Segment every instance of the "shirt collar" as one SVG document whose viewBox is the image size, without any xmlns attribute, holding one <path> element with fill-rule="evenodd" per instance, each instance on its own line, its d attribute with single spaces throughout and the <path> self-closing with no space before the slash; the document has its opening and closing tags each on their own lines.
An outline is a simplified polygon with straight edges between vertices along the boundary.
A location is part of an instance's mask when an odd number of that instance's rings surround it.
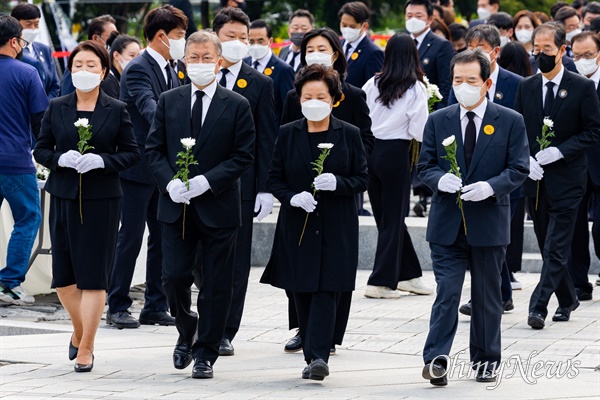
<svg viewBox="0 0 600 400">
<path fill-rule="evenodd" d="M 159 65 L 161 69 L 164 69 L 168 62 L 162 55 L 155 50 L 148 46 L 146 50 L 149 54 Z"/>
<path fill-rule="evenodd" d="M 490 77 L 492 81 L 493 85 L 497 84 L 499 72 L 500 66 L 498 65 L 497 64 L 495 70 L 491 73 Z"/>
<path fill-rule="evenodd" d="M 561 62 L 561 66 L 560 70 L 556 76 L 551 80 L 556 86 L 557 87 L 559 86 L 561 81 L 564 74 L 564 67 Z M 542 83 L 544 87 L 550 80 L 548 80 L 542 73 L 542 78 L 543 82 Z"/>
<path fill-rule="evenodd" d="M 33 42 L 30 42 L 26 48 L 28 48 L 31 54 L 35 54 L 35 51 L 33 47 Z"/>
<path fill-rule="evenodd" d="M 597 88 L 600 81 L 600 68 L 598 68 L 594 73 L 589 79 L 591 79 L 595 84 Z"/>
<path fill-rule="evenodd" d="M 411 37 L 414 39 L 418 39 L 416 40 L 420 43 L 418 44 L 422 43 L 422 42 L 427 34 L 429 33 L 431 29 L 429 28 L 427 28 L 424 33 L 423 33 L 420 35 L 415 37 L 411 32 Z"/>
<path fill-rule="evenodd" d="M 201 91 L 203 91 L 205 96 L 207 96 L 211 101 L 214 96 L 216 91 L 217 80 L 216 77 L 215 78 L 211 84 L 210 84 Z M 194 97 L 196 92 L 200 90 L 196 86 L 196 85 L 192 83 L 191 86 L 191 92 L 192 100 Z"/>
<path fill-rule="evenodd" d="M 243 61 L 241 60 L 227 68 L 229 72 L 232 76 L 237 78 L 241 69 Z M 223 69 L 223 67 L 220 68 Z"/>
<path fill-rule="evenodd" d="M 272 55 L 273 54 L 271 50 L 269 49 L 268 53 L 262 58 L 257 60 L 253 58 L 252 59 L 252 64 L 254 64 L 254 62 L 258 61 L 261 66 L 265 68 L 266 68 L 267 65 Z"/>
<path fill-rule="evenodd" d="M 479 118 L 483 120 L 487 107 L 488 99 L 487 101 L 487 97 L 481 104 L 474 109 L 469 111 L 474 112 Z M 470 110 L 465 109 L 461 104 L 460 106 L 460 118 L 461 120 L 465 117 L 466 113 Z"/>
</svg>

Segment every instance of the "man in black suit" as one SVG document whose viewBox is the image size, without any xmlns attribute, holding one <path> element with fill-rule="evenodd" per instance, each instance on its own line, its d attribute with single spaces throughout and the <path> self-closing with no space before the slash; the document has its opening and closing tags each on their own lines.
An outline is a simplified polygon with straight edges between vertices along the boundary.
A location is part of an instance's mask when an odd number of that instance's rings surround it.
<svg viewBox="0 0 600 400">
<path fill-rule="evenodd" d="M 344 39 L 342 43 L 344 50 L 344 54 L 347 61 L 347 71 L 346 82 L 361 89 L 367 81 L 375 75 L 375 73 L 380 72 L 383 64 L 384 54 L 382 50 L 377 46 L 373 42 L 367 35 L 369 28 L 370 9 L 363 3 L 357 1 L 344 4 L 338 13 L 340 20 L 340 30 Z"/>
<path fill-rule="evenodd" d="M 523 80 L 519 86 L 515 107 L 525 118 L 531 154 L 530 161 L 530 179 L 524 185 L 525 194 L 528 198 L 529 208 L 543 260 L 541 278 L 530 299 L 528 325 L 535 329 L 543 329 L 548 311 L 547 307 L 552 294 L 556 294 L 559 305 L 552 321 L 569 321 L 571 312 L 579 306 L 573 283 L 567 269 L 577 212 L 579 206 L 586 189 L 587 173 L 587 162 L 586 151 L 600 140 L 600 106 L 595 87 L 592 81 L 566 70 L 560 61 L 565 51 L 565 31 L 562 23 L 550 22 L 538 26 L 533 33 L 532 40 L 535 57 L 542 73 Z M 554 136 L 550 140 L 550 146 L 542 150 L 536 139 L 541 137 L 545 118 L 549 118 Z"/>
<path fill-rule="evenodd" d="M 477 13 L 479 18 L 469 22 L 469 28 L 482 24 L 487 24 L 490 16 L 498 12 L 500 0 L 477 0 Z"/>
<path fill-rule="evenodd" d="M 241 179 L 242 213 L 242 224 L 237 233 L 237 242 L 235 250 L 235 261 L 231 307 L 220 351 L 220 355 L 234 355 L 234 349 L 231 343 L 240 326 L 251 264 L 252 226 L 255 212 L 259 221 L 271 213 L 273 205 L 273 195 L 267 191 L 266 182 L 275 140 L 273 81 L 242 61 L 248 51 L 249 20 L 246 14 L 238 8 L 228 7 L 221 10 L 213 21 L 213 30 L 223 45 L 223 59 L 217 79 L 220 85 L 245 97 L 250 104 L 253 118 L 253 126 L 256 136 L 253 153 L 255 161 L 244 174 Z"/>
<path fill-rule="evenodd" d="M 180 87 L 163 94 L 159 100 L 154 121 L 146 143 L 146 152 L 149 168 L 158 183 L 161 193 L 158 209 L 158 218 L 163 227 L 163 247 L 164 258 L 163 283 L 179 334 L 173 356 L 174 368 L 184 369 L 195 359 L 191 378 L 213 378 L 212 367 L 218 356 L 231 301 L 236 231 L 241 226 L 240 177 L 252 166 L 255 134 L 249 102 L 241 96 L 218 85 L 216 81 L 216 74 L 222 62 L 221 44 L 215 35 L 201 31 L 190 35 L 186 47 L 186 60 L 189 76 L 193 84 Z M 193 139 L 192 153 L 198 164 L 190 166 L 188 187 L 181 179 L 173 179 L 180 168 L 176 163 L 179 152 L 184 150 L 184 141 Z M 194 272 L 203 279 L 197 302 L 197 314 L 191 311 L 191 286 L 194 282 Z M 197 255 L 202 262 L 196 262 Z"/>
<path fill-rule="evenodd" d="M 572 7 L 567 6 L 559 9 L 552 20 L 562 23 L 564 25 L 566 36 L 566 46 L 565 55 L 570 58 L 573 58 L 572 43 L 573 37 L 582 32 L 581 26 L 581 22 L 580 17 L 577 11 Z"/>
<path fill-rule="evenodd" d="M 296 73 L 300 67 L 300 47 L 304 34 L 314 29 L 314 17 L 309 11 L 302 9 L 297 9 L 290 17 L 288 23 L 287 31 L 291 44 L 285 47 L 280 50 L 279 57 L 294 69 Z"/>
<path fill-rule="evenodd" d="M 507 245 L 510 241 L 510 193 L 522 184 L 528 173 L 528 147 L 523 117 L 510 109 L 496 105 L 486 99 L 486 94 L 491 86 L 489 61 L 484 52 L 478 49 L 464 51 L 454 57 L 451 64 L 454 89 L 460 105 L 453 105 L 430 115 L 425 128 L 418 167 L 419 176 L 434 192 L 427 230 L 427 240 L 430 244 L 433 268 L 437 284 L 437 296 L 432 308 L 429 333 L 423 351 L 424 366 L 422 376 L 436 386 L 447 386 L 447 371 L 450 352 L 458 324 L 458 308 L 465 272 L 469 267 L 471 275 L 472 314 L 470 328 L 470 359 L 477 372 L 477 382 L 492 382 L 496 380 L 495 372 L 501 359 L 501 324 L 502 310 L 501 287 L 501 271 Z M 462 177 L 450 173 L 450 162 L 444 158 L 448 142 L 456 142 L 456 158 Z M 465 214 L 457 204 L 459 194 Z"/>
<path fill-rule="evenodd" d="M 163 92 L 179 86 L 179 81 L 169 61 L 183 57 L 187 19 L 181 11 L 170 5 L 165 5 L 150 12 L 146 18 L 144 29 L 144 34 L 148 41 L 148 46 L 142 55 L 133 59 L 124 70 L 121 78 L 120 99 L 127 103 L 127 108 L 132 120 L 137 141 L 142 154 L 140 163 L 121 174 L 121 184 L 123 189 L 121 225 L 108 293 L 108 307 L 106 323 L 119 328 L 137 328 L 140 324 L 155 325 L 174 325 L 174 320 L 167 312 L 167 302 L 162 286 L 162 271 L 163 257 L 161 249 L 161 227 L 157 220 L 157 209 L 160 192 L 148 168 L 144 152 L 146 138 L 153 120 L 158 99 Z M 149 232 L 146 271 L 146 280 L 145 303 L 138 322 L 128 311 L 132 303 L 129 292 L 137 258 L 139 254 L 146 224 Z"/>
<path fill-rule="evenodd" d="M 269 46 L 273 43 L 272 31 L 271 27 L 263 20 L 259 20 L 251 22 L 249 33 L 249 41 L 250 45 L 249 50 L 250 56 L 243 60 L 259 72 L 269 77 L 273 80 L 274 92 L 274 114 L 275 132 L 278 132 L 280 124 L 283 107 L 288 92 L 293 89 L 294 75 L 294 71 L 292 67 L 274 55 Z"/>
</svg>

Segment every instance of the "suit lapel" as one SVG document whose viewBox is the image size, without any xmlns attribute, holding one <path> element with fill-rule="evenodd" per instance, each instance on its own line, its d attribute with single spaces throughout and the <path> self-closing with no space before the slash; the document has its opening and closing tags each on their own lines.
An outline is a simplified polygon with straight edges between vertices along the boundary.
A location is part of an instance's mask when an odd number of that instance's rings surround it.
<svg viewBox="0 0 600 400">
<path fill-rule="evenodd" d="M 197 153 L 202 145 L 215 130 L 215 126 L 219 120 L 222 113 L 226 110 L 228 97 L 227 96 L 227 89 L 222 88 L 218 83 L 217 85 L 214 97 L 211 101 L 204 123 L 202 125 L 201 135 L 198 139 L 196 148 L 194 152 Z M 191 117 L 187 120 L 191 121 Z"/>
<path fill-rule="evenodd" d="M 441 138 L 442 141 L 447 137 L 454 135 L 457 142 L 457 161 L 460 168 L 461 174 L 463 178 L 466 177 L 467 170 L 466 167 L 466 163 L 464 153 L 464 145 L 462 135 L 462 128 L 460 120 L 460 105 L 455 105 L 453 110 L 450 111 L 447 115 L 449 122 L 446 126 L 449 131 L 443 138 Z M 446 155 L 445 153 L 442 155 Z"/>
<path fill-rule="evenodd" d="M 309 139 L 308 138 L 308 131 L 307 122 L 305 118 L 295 121 L 294 132 L 295 144 L 303 160 L 303 163 L 307 169 L 310 176 L 314 176 L 312 169 L 312 165 L 309 163 L 313 162 Z"/>
<path fill-rule="evenodd" d="M 427 33 L 419 47 L 419 59 L 422 60 L 427 52 L 431 48 L 433 39 L 432 35 L 434 35 L 432 31 L 431 31 Z"/>
<path fill-rule="evenodd" d="M 358 45 L 357 47 L 352 53 L 350 57 L 347 61 L 347 69 L 349 69 L 354 62 L 359 59 L 362 55 L 363 50 L 365 49 L 368 44 L 366 41 L 371 39 L 366 36 L 365 36 Z M 355 59 L 353 56 L 356 52 L 357 56 Z M 342 48 L 345 46 L 346 41 L 344 41 Z"/>
<path fill-rule="evenodd" d="M 147 59 L 159 83 L 161 89 L 161 93 L 167 90 L 167 84 L 163 73 L 162 70 L 156 61 L 148 52 L 144 52 L 142 55 Z"/>
<path fill-rule="evenodd" d="M 569 89 L 571 84 L 571 78 L 570 73 L 565 67 L 563 77 L 560 82 L 556 97 L 554 101 L 550 116 L 551 119 L 554 120 L 561 106 L 569 93 Z"/>
<path fill-rule="evenodd" d="M 76 93 L 74 92 L 64 97 L 64 101 L 61 106 L 62 121 L 69 141 L 74 149 L 77 149 L 77 143 L 79 142 L 79 138 L 78 131 L 74 124 L 77 120 L 77 100 Z"/>
<path fill-rule="evenodd" d="M 90 123 L 92 127 L 92 138 L 94 138 L 101 129 L 110 113 L 110 103 L 107 96 L 104 92 L 100 91 L 100 94 L 96 103 L 91 119 Z"/>
<path fill-rule="evenodd" d="M 177 107 L 177 112 L 178 116 L 177 120 L 180 125 L 179 136 L 181 138 L 193 137 L 191 115 L 191 87 L 189 90 L 181 89 L 179 91 L 180 96 Z M 208 113 L 207 118 L 208 120 Z"/>
<path fill-rule="evenodd" d="M 253 68 L 242 62 L 240 71 L 236 80 L 233 86 L 233 91 L 245 97 L 244 93 L 250 84 L 252 80 L 251 75 L 248 69 L 253 70 Z M 245 80 L 246 84 L 241 88 L 239 82 Z"/>
<path fill-rule="evenodd" d="M 533 91 L 532 95 L 533 97 L 533 102 L 538 118 L 538 122 L 542 123 L 544 117 L 543 112 L 543 106 L 542 97 L 543 93 L 542 88 L 542 74 L 536 74 L 533 83 Z"/>
<path fill-rule="evenodd" d="M 496 121 L 499 115 L 495 106 L 492 102 L 488 102 L 487 108 L 480 128 L 477 137 L 477 139 L 473 155 L 469 170 L 467 172 L 467 177 L 469 177 L 475 169 L 478 163 L 482 157 L 489 143 L 494 137 L 494 131 L 498 129 L 498 121 Z M 489 125 L 493 128 L 491 135 L 486 133 L 485 127 Z"/>
</svg>

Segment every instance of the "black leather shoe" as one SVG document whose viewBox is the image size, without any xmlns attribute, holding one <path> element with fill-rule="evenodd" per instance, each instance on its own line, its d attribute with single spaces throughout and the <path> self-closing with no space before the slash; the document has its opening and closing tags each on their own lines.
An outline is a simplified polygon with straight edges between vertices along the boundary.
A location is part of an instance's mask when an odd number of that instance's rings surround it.
<svg viewBox="0 0 600 400">
<path fill-rule="evenodd" d="M 210 361 L 200 359 L 196 359 L 194 364 L 191 377 L 197 379 L 208 379 L 213 378 L 213 369 L 211 365 Z"/>
<path fill-rule="evenodd" d="M 527 322 L 530 327 L 534 329 L 543 329 L 545 325 L 544 318 L 540 313 L 532 312 L 530 312 L 528 317 L 528 321 Z"/>
<path fill-rule="evenodd" d="M 91 364 L 81 364 L 76 362 L 74 366 L 74 371 L 77 372 L 91 372 L 93 368 L 94 364 L 94 356 L 92 353 L 92 360 Z"/>
<path fill-rule="evenodd" d="M 329 375 L 329 369 L 327 363 L 321 359 L 317 359 L 312 361 L 310 365 L 308 366 L 309 370 L 309 379 L 322 381 L 325 377 Z"/>
<path fill-rule="evenodd" d="M 106 317 L 106 324 L 113 326 L 119 329 L 126 329 L 139 328 L 140 324 L 131 314 L 129 311 L 120 311 L 113 313 L 107 312 Z"/>
<path fill-rule="evenodd" d="M 310 373 L 310 366 L 308 365 L 303 369 L 302 374 L 302 379 L 309 379 Z"/>
<path fill-rule="evenodd" d="M 175 347 L 173 354 L 173 364 L 176 369 L 185 369 L 191 362 L 193 358 L 192 353 L 192 345 L 187 343 L 178 343 Z"/>
<path fill-rule="evenodd" d="M 476 376 L 476 381 L 479 382 L 489 383 L 492 382 L 496 382 L 496 375 L 494 371 L 486 370 L 485 369 L 478 371 L 478 372 Z"/>
<path fill-rule="evenodd" d="M 574 304 L 569 307 L 558 307 L 553 317 L 552 318 L 553 321 L 558 322 L 564 322 L 569 321 L 571 312 L 577 309 L 580 304 L 579 301 L 580 300 L 576 300 Z"/>
<path fill-rule="evenodd" d="M 284 348 L 284 351 L 290 353 L 294 353 L 299 351 L 302 350 L 302 342 L 298 331 L 297 334 L 289 340 L 286 344 Z"/>
<path fill-rule="evenodd" d="M 459 311 L 462 314 L 469 316 L 471 316 L 472 308 L 471 304 L 471 300 L 469 300 L 469 302 L 460 306 Z"/>
<path fill-rule="evenodd" d="M 231 342 L 228 338 L 222 338 L 219 349 L 219 355 L 222 356 L 233 356 L 234 354 L 234 348 Z"/>
<path fill-rule="evenodd" d="M 445 386 L 448 384 L 446 370 L 443 366 L 437 363 L 432 363 L 430 362 L 425 364 L 422 371 L 422 377 L 429 380 L 432 385 L 437 386 Z"/>
<path fill-rule="evenodd" d="M 592 300 L 593 297 L 592 292 L 586 292 L 579 289 L 576 289 L 576 291 L 577 297 L 579 301 L 588 301 Z"/>
<path fill-rule="evenodd" d="M 175 326 L 175 319 L 171 316 L 165 311 L 154 312 L 152 311 L 142 311 L 140 314 L 139 323 L 143 325 L 152 325 Z"/>
<path fill-rule="evenodd" d="M 74 360 L 77 356 L 78 352 L 78 348 L 73 345 L 72 342 L 72 336 L 69 343 L 69 352 L 68 354 L 69 360 Z"/>
<path fill-rule="evenodd" d="M 514 306 L 513 301 L 514 300 L 510 299 L 505 302 L 503 302 L 503 313 L 514 310 Z"/>
<path fill-rule="evenodd" d="M 332 345 L 330 349 L 330 356 L 332 356 L 336 354 L 336 349 L 335 345 Z"/>
</svg>

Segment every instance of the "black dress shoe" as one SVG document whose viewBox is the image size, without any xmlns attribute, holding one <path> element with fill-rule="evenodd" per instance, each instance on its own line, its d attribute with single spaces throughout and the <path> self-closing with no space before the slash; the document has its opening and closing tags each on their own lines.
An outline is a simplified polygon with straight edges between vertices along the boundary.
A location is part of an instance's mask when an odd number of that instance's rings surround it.
<svg viewBox="0 0 600 400">
<path fill-rule="evenodd" d="M 496 376 L 495 372 L 490 370 L 483 369 L 479 371 L 478 372 L 476 376 L 476 381 L 479 382 L 489 383 L 492 382 L 496 382 Z"/>
<path fill-rule="evenodd" d="M 192 353 L 192 345 L 184 342 L 176 345 L 173 354 L 173 364 L 176 369 L 185 369 L 191 362 L 193 358 Z"/>
<path fill-rule="evenodd" d="M 329 369 L 327 363 L 321 359 L 317 359 L 312 361 L 310 365 L 308 366 L 309 370 L 309 379 L 322 381 L 325 377 L 329 375 Z"/>
<path fill-rule="evenodd" d="M 303 369 L 302 374 L 302 379 L 309 379 L 310 373 L 310 366 L 308 365 Z"/>
<path fill-rule="evenodd" d="M 302 350 L 302 342 L 298 331 L 295 336 L 290 339 L 286 344 L 284 348 L 284 351 L 290 353 L 294 353 L 299 351 Z"/>
<path fill-rule="evenodd" d="M 558 322 L 564 322 L 569 321 L 571 312 L 577 309 L 580 304 L 579 301 L 580 300 L 576 300 L 574 304 L 569 307 L 558 307 L 553 317 L 552 318 L 553 321 Z"/>
<path fill-rule="evenodd" d="M 139 328 L 140 324 L 131 314 L 129 311 L 120 311 L 113 313 L 107 312 L 106 317 L 106 324 L 113 326 L 119 329 L 126 329 Z"/>
<path fill-rule="evenodd" d="M 469 300 L 469 302 L 460 306 L 459 311 L 462 314 L 469 316 L 471 316 L 472 311 L 471 300 Z"/>
<path fill-rule="evenodd" d="M 330 356 L 332 356 L 336 354 L 336 349 L 335 345 L 332 345 L 330 349 Z"/>
<path fill-rule="evenodd" d="M 413 210 L 418 217 L 424 217 L 425 207 L 421 202 L 416 202 L 413 208 Z"/>
<path fill-rule="evenodd" d="M 143 325 L 152 325 L 175 326 L 175 318 L 171 316 L 165 311 L 160 311 L 156 312 L 152 311 L 142 311 L 140 314 L 139 323 Z"/>
<path fill-rule="evenodd" d="M 503 313 L 505 312 L 512 311 L 514 308 L 513 300 L 511 299 L 510 299 L 505 302 L 503 302 Z"/>
<path fill-rule="evenodd" d="M 78 348 L 73 345 L 72 342 L 72 336 L 69 343 L 69 352 L 68 354 L 69 360 L 74 360 L 77 356 L 78 352 Z"/>
<path fill-rule="evenodd" d="M 93 368 L 94 364 L 94 356 L 92 353 L 92 360 L 91 364 L 81 364 L 76 362 L 74 366 L 74 371 L 77 372 L 91 372 Z"/>
<path fill-rule="evenodd" d="M 437 386 L 445 386 L 448 384 L 446 370 L 443 366 L 437 363 L 432 363 L 430 362 L 425 364 L 422 371 L 422 377 L 429 380 L 432 385 Z"/>
<path fill-rule="evenodd" d="M 577 297 L 579 301 L 588 301 L 592 300 L 593 297 L 592 292 L 587 292 L 583 291 L 580 289 L 576 289 L 576 291 Z"/>
<path fill-rule="evenodd" d="M 534 329 L 543 329 L 545 325 L 544 318 L 540 313 L 532 312 L 530 312 L 528 318 L 528 322 L 527 320 L 528 325 Z"/>
<path fill-rule="evenodd" d="M 197 379 L 208 379 L 213 378 L 213 369 L 210 361 L 200 359 L 196 359 L 194 364 L 191 377 Z"/>
<path fill-rule="evenodd" d="M 234 354 L 234 348 L 231 342 L 228 338 L 222 338 L 219 349 L 219 355 L 224 356 L 233 356 Z"/>
</svg>

